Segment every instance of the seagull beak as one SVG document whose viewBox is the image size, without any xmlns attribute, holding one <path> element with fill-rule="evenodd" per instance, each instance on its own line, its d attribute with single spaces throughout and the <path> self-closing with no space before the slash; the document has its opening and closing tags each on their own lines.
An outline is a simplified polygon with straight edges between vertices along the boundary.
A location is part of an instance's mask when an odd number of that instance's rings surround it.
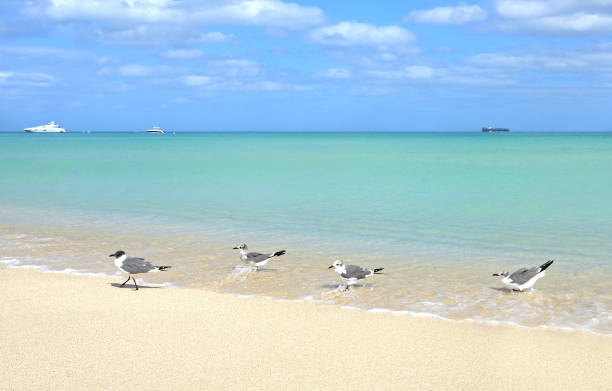
<svg viewBox="0 0 612 391">
<path fill-rule="evenodd" d="M 330 269 L 334 267 L 335 266 L 331 265 L 327 268 Z"/>
<path fill-rule="evenodd" d="M 493 273 L 495 274 L 492 274 L 492 276 L 501 276 L 497 273 Z"/>
<path fill-rule="evenodd" d="M 235 250 L 236 249 L 240 249 L 237 247 L 232 248 Z"/>
<path fill-rule="evenodd" d="M 116 255 L 114 254 L 110 254 L 109 257 L 113 257 Z"/>
</svg>

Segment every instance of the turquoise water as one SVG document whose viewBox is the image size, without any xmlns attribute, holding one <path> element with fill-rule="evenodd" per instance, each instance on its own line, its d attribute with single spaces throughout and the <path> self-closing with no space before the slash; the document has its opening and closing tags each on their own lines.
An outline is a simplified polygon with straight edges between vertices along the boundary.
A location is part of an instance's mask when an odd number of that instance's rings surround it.
<svg viewBox="0 0 612 391">
<path fill-rule="evenodd" d="M 185 244 L 191 255 L 214 248 L 216 252 L 246 241 L 253 250 L 265 250 L 256 246 L 281 246 L 289 251 L 282 265 L 325 266 L 340 257 L 365 266 L 375 261 L 384 265 L 389 274 L 368 284 L 368 299 L 362 298 L 366 290 L 333 300 L 367 308 L 379 307 L 430 312 L 457 318 L 475 318 L 518 321 L 512 316 L 487 315 L 487 304 L 474 313 L 455 316 L 446 312 L 454 292 L 464 292 L 467 298 L 474 284 L 484 285 L 487 297 L 506 296 L 519 301 L 521 297 L 491 289 L 500 282 L 490 278 L 490 273 L 556 260 L 545 278 L 539 281 L 534 294 L 576 291 L 584 296 L 571 296 L 578 308 L 595 308 L 583 319 L 540 321 L 541 325 L 572 326 L 606 332 L 612 331 L 611 303 L 612 237 L 612 133 L 511 133 L 507 134 L 449 133 L 186 133 L 158 135 L 135 133 L 52 134 L 4 134 L 0 134 L 0 223 L 16 229 L 5 228 L 4 256 L 10 258 L 20 251 L 9 242 L 21 234 L 53 237 L 53 228 L 46 233 L 24 227 L 52 227 L 84 231 L 127 236 L 152 255 L 165 250 L 144 242 L 148 239 L 197 237 L 197 243 Z M 392 282 L 396 292 L 427 279 L 446 310 L 440 311 L 386 298 L 371 299 Z M 320 283 L 305 288 L 301 285 L 273 295 L 284 297 L 309 297 L 337 282 L 334 275 L 322 274 Z M 250 277 L 222 289 L 268 295 L 267 288 Z M 212 281 L 185 271 L 185 285 L 217 283 L 223 271 Z M 230 251 L 218 256 L 229 261 L 230 272 L 238 256 Z M 435 280 L 453 277 L 442 289 Z M 304 280 L 287 269 L 292 282 Z M 85 267 L 74 253 L 74 268 Z M 273 278 L 287 279 L 279 270 Z M 127 240 L 115 246 L 131 247 Z"/>
</svg>

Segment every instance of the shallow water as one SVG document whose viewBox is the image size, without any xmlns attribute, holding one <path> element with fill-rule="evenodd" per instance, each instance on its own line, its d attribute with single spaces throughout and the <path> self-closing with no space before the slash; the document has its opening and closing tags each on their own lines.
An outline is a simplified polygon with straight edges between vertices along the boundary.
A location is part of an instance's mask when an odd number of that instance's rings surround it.
<svg viewBox="0 0 612 391">
<path fill-rule="evenodd" d="M 145 282 L 214 289 L 218 291 L 308 300 L 360 308 L 431 313 L 453 319 L 499 320 L 523 325 L 577 328 L 603 333 L 612 333 L 612 243 L 608 240 L 612 233 L 612 134 L 206 134 L 148 135 L 127 133 L 43 135 L 0 134 L 0 261 L 12 266 L 43 265 L 52 270 L 68 269 L 117 274 L 108 255 L 118 249 L 175 267 L 168 272 L 145 276 Z M 548 259 L 556 259 L 547 276 L 539 281 L 533 291 L 520 294 L 500 290 L 501 284 L 490 273 L 541 264 Z M 346 292 L 338 291 L 339 279 L 327 266 L 336 258 L 364 266 L 385 267 L 385 272 Z M 233 246 L 245 242 L 255 251 L 286 249 L 287 254 L 270 262 L 263 271 L 255 272 L 241 264 Z"/>
</svg>

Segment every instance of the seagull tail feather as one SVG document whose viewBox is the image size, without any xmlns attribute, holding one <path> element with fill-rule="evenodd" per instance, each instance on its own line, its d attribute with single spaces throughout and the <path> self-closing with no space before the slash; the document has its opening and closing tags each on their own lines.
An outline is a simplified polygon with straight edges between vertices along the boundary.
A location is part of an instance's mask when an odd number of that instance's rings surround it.
<svg viewBox="0 0 612 391">
<path fill-rule="evenodd" d="M 173 266 L 159 266 L 156 268 L 160 271 L 165 271 L 165 270 L 170 268 Z"/>
<path fill-rule="evenodd" d="M 373 270 L 373 274 L 380 274 L 382 273 L 378 273 L 380 272 L 385 269 L 383 268 L 374 268 Z"/>
<path fill-rule="evenodd" d="M 277 251 L 273 253 L 273 256 L 276 256 L 274 257 L 283 255 L 287 252 L 284 250 L 279 250 L 281 251 Z"/>
<path fill-rule="evenodd" d="M 555 261 L 552 260 L 550 260 L 548 261 L 542 265 L 540 267 L 540 272 L 544 271 L 546 269 Z"/>
</svg>

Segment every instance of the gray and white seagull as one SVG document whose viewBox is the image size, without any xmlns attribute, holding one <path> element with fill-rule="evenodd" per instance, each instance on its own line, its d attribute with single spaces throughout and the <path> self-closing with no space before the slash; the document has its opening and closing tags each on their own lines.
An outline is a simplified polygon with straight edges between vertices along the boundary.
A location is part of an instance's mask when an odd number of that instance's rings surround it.
<svg viewBox="0 0 612 391">
<path fill-rule="evenodd" d="M 232 248 L 235 250 L 238 249 L 240 250 L 240 259 L 244 262 L 248 264 L 256 267 L 257 269 L 261 266 L 265 265 L 271 258 L 280 256 L 285 254 L 287 252 L 284 250 L 276 251 L 271 253 L 267 253 L 249 252 L 247 244 L 243 244 L 240 246 Z"/>
<path fill-rule="evenodd" d="M 130 279 L 133 279 L 136 290 L 139 289 L 133 275 L 153 272 L 164 271 L 172 266 L 154 266 L 151 262 L 145 261 L 145 258 L 128 257 L 124 251 L 118 249 L 114 254 L 110 254 L 109 257 L 115 257 L 114 264 L 122 272 L 128 274 L 128 279 L 120 286 L 123 287 Z"/>
<path fill-rule="evenodd" d="M 347 284 L 345 290 L 348 290 L 350 286 L 355 284 L 358 280 L 367 278 L 375 274 L 380 274 L 379 272 L 385 268 L 363 268 L 359 266 L 353 265 L 344 265 L 341 260 L 336 260 L 328 269 L 334 268 L 343 280 L 347 281 Z"/>
<path fill-rule="evenodd" d="M 520 268 L 511 274 L 507 271 L 492 274 L 492 276 L 498 276 L 502 277 L 502 284 L 507 288 L 516 291 L 522 291 L 532 287 L 538 279 L 545 276 L 545 271 L 554 261 L 550 260 L 540 266 L 533 267 L 529 269 L 525 268 Z"/>
</svg>

